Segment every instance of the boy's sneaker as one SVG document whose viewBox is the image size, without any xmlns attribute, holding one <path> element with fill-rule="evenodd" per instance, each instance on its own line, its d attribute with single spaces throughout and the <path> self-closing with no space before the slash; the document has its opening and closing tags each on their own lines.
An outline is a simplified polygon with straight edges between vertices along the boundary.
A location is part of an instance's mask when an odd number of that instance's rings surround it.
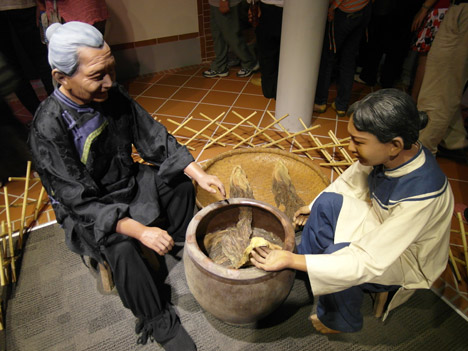
<svg viewBox="0 0 468 351">
<path fill-rule="evenodd" d="M 258 61 L 252 69 L 243 68 L 237 72 L 237 76 L 240 77 L 248 77 L 254 73 L 254 72 L 258 71 L 260 67 Z"/>
<path fill-rule="evenodd" d="M 225 77 L 229 75 L 229 69 L 226 69 L 226 70 L 222 72 L 211 69 L 210 69 L 203 72 L 202 75 L 207 78 L 221 77 Z"/>
</svg>

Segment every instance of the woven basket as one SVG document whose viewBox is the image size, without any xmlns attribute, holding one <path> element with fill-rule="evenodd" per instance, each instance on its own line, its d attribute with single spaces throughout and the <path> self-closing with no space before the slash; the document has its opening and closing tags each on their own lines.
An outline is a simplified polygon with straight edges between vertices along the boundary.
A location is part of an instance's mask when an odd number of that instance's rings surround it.
<svg viewBox="0 0 468 351">
<path fill-rule="evenodd" d="M 275 165 L 281 159 L 288 169 L 293 184 L 299 197 L 308 205 L 330 182 L 320 169 L 309 160 L 281 150 L 264 148 L 249 148 L 230 151 L 219 155 L 206 163 L 203 168 L 208 174 L 216 175 L 223 183 L 226 189 L 227 197 L 229 197 L 230 191 L 229 186 L 232 169 L 238 164 L 244 169 L 254 194 L 254 198 L 265 202 L 276 207 L 276 205 L 272 191 L 272 176 Z M 201 188 L 196 184 L 196 200 L 198 208 L 202 208 L 214 202 L 222 200 L 221 196 L 218 192 L 214 195 Z"/>
</svg>

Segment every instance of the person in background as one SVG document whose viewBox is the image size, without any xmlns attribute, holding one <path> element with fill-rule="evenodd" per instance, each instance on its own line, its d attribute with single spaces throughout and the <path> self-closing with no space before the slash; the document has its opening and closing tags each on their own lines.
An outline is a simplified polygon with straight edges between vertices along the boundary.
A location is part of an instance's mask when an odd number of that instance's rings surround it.
<svg viewBox="0 0 468 351">
<path fill-rule="evenodd" d="M 258 7 L 257 18 L 253 18 L 254 14 L 249 9 L 249 21 L 252 23 L 258 23 L 256 30 L 257 45 L 261 76 L 261 86 L 264 97 L 276 99 L 277 84 L 278 76 L 281 37 L 282 19 L 284 0 L 262 0 L 258 1 L 252 0 L 246 0 L 250 3 Z"/>
<path fill-rule="evenodd" d="M 36 0 L 40 11 L 44 11 L 47 15 L 48 19 L 51 23 L 58 21 L 62 23 L 73 21 L 78 21 L 90 24 L 94 26 L 104 35 L 106 22 L 109 16 L 108 9 L 105 0 L 82 0 L 78 1 L 74 0 Z"/>
<path fill-rule="evenodd" d="M 354 81 L 372 86 L 378 83 L 383 88 L 390 88 L 395 87 L 402 74 L 404 65 L 411 43 L 411 26 L 416 13 L 419 9 L 423 0 L 375 0 L 372 4 L 372 13 L 367 32 L 363 39 L 367 41 L 360 50 L 359 59 L 362 71 L 354 76 Z"/>
<path fill-rule="evenodd" d="M 3 152 L 0 155 L 0 188 L 7 183 L 9 177 L 23 177 L 26 173 L 27 161 L 32 159 L 31 158 L 27 144 L 27 138 L 28 132 L 26 127 L 14 116 L 13 112 L 5 99 L 15 91 L 20 83 L 21 79 L 8 63 L 5 57 L 0 53 L 0 147 Z"/>
<path fill-rule="evenodd" d="M 448 257 L 451 221 L 454 204 L 453 195 L 448 181 L 430 152 L 418 142 L 418 132 L 427 124 L 427 115 L 418 111 L 412 98 L 401 90 L 393 89 L 382 89 L 368 95 L 351 106 L 348 130 L 351 138 L 349 148 L 358 161 L 353 164 L 309 205 L 298 210 L 295 215 L 294 223 L 304 226 L 300 243 L 297 248 L 297 254 L 282 250 L 257 249 L 253 252 L 251 262 L 259 268 L 268 271 L 276 271 L 288 268 L 307 272 L 314 296 L 318 298 L 316 313 L 311 316 L 313 326 L 321 333 L 357 332 L 363 327 L 363 317 L 360 311 L 364 292 L 382 293 L 374 306 L 378 310 L 387 306 L 387 312 L 406 301 L 415 289 L 428 289 L 446 268 Z"/>
<path fill-rule="evenodd" d="M 166 351 L 196 350 L 195 344 L 182 326 L 174 308 L 160 293 L 159 284 L 142 253 L 141 244 L 161 257 L 171 252 L 175 244 L 184 242 L 187 227 L 193 216 L 195 203 L 192 178 L 204 189 L 213 193 L 216 187 L 225 196 L 224 186 L 217 177 L 205 173 L 185 147 L 178 143 L 172 135 L 128 95 L 122 86 L 115 83 L 114 58 L 100 31 L 86 23 L 72 21 L 64 24 L 54 23 L 47 30 L 49 57 L 52 73 L 59 86 L 50 97 L 43 102 L 34 117 L 29 138 L 29 143 L 35 167 L 49 196 L 59 224 L 64 228 L 66 245 L 75 253 L 109 265 L 121 301 L 138 319 L 136 332 L 141 334 L 137 343 L 145 344 L 148 339 L 158 341 Z M 146 162 L 151 165 L 135 163 L 132 158 L 132 144 Z"/>
<path fill-rule="evenodd" d="M 428 114 L 429 122 L 427 126 L 421 133 L 421 142 L 435 155 L 452 159 L 463 164 L 468 164 L 468 147 L 467 132 L 464 126 L 461 111 L 461 104 L 464 87 L 468 79 L 468 0 L 454 0 L 447 11 L 427 57 L 426 69 L 418 99 L 418 108 Z"/>
<path fill-rule="evenodd" d="M 413 32 L 417 31 L 417 36 L 411 48 L 416 51 L 418 54 L 416 70 L 412 87 L 411 95 L 417 103 L 419 93 L 424 75 L 427 57 L 427 55 L 440 25 L 450 4 L 450 0 L 427 0 L 422 4 L 420 9 L 414 18 L 411 29 Z"/>
<path fill-rule="evenodd" d="M 335 100 L 331 106 L 335 110 L 338 117 L 344 117 L 350 101 L 353 84 L 355 70 L 360 41 L 369 21 L 371 13 L 371 6 L 369 0 L 330 0 L 328 15 L 328 20 L 324 38 L 319 73 L 315 97 L 314 112 L 319 113 L 324 113 L 327 109 L 328 95 L 332 77 L 333 70 L 336 62 L 338 67 L 337 78 L 337 95 Z"/>
<path fill-rule="evenodd" d="M 47 61 L 47 47 L 41 42 L 40 31 L 36 21 L 36 4 L 35 0 L 2 0 L 0 3 L 0 20 L 2 24 L 2 32 L 0 36 L 0 51 L 4 56 L 9 66 L 17 73 L 20 80 L 14 92 L 25 108 L 33 115 L 40 104 L 40 100 L 31 83 L 32 74 L 35 78 L 39 77 L 48 95 L 52 93 L 54 89 L 52 82 L 51 71 Z"/>
<path fill-rule="evenodd" d="M 253 73 L 259 69 L 258 63 L 249 50 L 243 37 L 240 31 L 239 12 L 239 5 L 242 0 L 209 0 L 210 8 L 210 24 L 212 36 L 214 44 L 215 58 L 211 64 L 210 69 L 203 71 L 203 76 L 207 78 L 224 77 L 229 76 L 228 59 L 228 52 L 230 48 L 240 61 L 241 68 L 237 73 L 237 77 L 249 77 Z"/>
</svg>

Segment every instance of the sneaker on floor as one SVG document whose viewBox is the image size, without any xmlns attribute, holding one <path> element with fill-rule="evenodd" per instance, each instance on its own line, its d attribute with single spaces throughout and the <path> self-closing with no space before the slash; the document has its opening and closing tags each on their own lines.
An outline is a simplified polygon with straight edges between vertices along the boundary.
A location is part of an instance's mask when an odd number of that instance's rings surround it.
<svg viewBox="0 0 468 351">
<path fill-rule="evenodd" d="M 331 106 L 333 110 L 335 110 L 337 118 L 338 117 L 345 117 L 346 115 L 346 110 L 338 110 L 336 107 L 336 105 L 334 101 Z"/>
<path fill-rule="evenodd" d="M 237 76 L 240 77 L 248 77 L 254 73 L 254 72 L 258 71 L 260 67 L 258 61 L 252 69 L 243 68 L 237 72 Z"/>
<path fill-rule="evenodd" d="M 222 72 L 211 69 L 210 69 L 203 72 L 202 75 L 207 78 L 224 77 L 228 76 L 229 74 L 229 69 L 226 69 L 226 70 Z"/>
<path fill-rule="evenodd" d="M 323 114 L 322 113 L 326 112 L 327 108 L 327 104 L 314 104 L 313 108 L 313 112 L 315 112 L 319 114 Z"/>
</svg>

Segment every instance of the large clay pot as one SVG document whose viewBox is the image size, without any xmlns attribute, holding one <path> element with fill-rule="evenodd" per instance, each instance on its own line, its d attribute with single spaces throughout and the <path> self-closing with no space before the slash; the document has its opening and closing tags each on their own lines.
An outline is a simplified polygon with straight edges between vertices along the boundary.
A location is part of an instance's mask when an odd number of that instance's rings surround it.
<svg viewBox="0 0 468 351">
<path fill-rule="evenodd" d="M 195 215 L 188 227 L 184 252 L 184 264 L 186 277 L 190 291 L 201 306 L 207 311 L 222 321 L 235 324 L 246 324 L 254 322 L 266 316 L 278 307 L 286 298 L 291 290 L 295 274 L 294 270 L 285 270 L 278 272 L 266 272 L 255 267 L 236 269 L 229 269 L 214 263 L 207 255 L 203 243 L 204 236 L 208 233 L 236 225 L 238 219 L 240 206 L 247 206 L 252 208 L 252 226 L 270 231 L 279 236 L 284 242 L 284 249 L 292 252 L 295 247 L 295 232 L 289 219 L 278 209 L 264 202 L 250 199 L 229 199 L 208 205 Z"/>
</svg>

